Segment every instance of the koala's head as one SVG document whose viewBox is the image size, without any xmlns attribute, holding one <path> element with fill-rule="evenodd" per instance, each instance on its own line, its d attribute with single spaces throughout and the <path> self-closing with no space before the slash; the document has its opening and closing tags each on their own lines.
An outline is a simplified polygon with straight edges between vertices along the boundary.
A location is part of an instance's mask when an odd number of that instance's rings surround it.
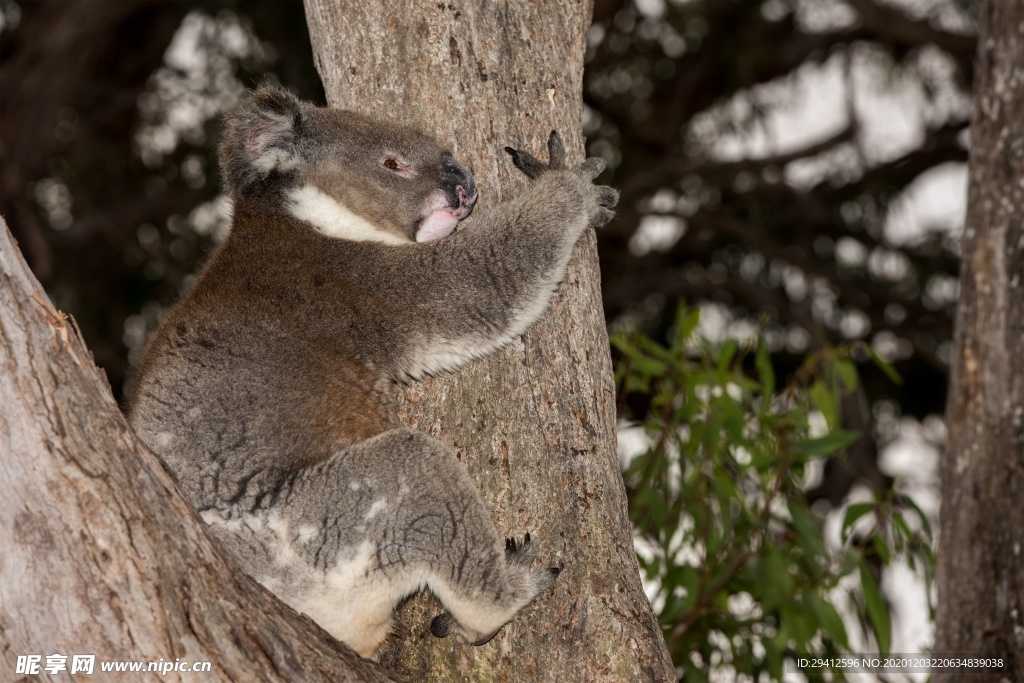
<svg viewBox="0 0 1024 683">
<path fill-rule="evenodd" d="M 228 115 L 220 153 L 220 165 L 227 191 L 237 200 L 278 191 L 292 214 L 311 223 L 316 230 L 337 238 L 386 242 L 429 241 L 447 236 L 471 212 L 478 195 L 471 175 L 433 138 L 409 127 L 343 110 L 316 107 L 277 87 L 262 87 Z"/>
</svg>

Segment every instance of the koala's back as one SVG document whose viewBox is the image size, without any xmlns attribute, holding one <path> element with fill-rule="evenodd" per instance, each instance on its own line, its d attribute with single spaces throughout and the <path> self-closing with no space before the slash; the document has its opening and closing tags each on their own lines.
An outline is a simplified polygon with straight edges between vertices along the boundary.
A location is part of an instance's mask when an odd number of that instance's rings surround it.
<svg viewBox="0 0 1024 683">
<path fill-rule="evenodd" d="M 243 235 L 231 237 L 217 252 L 188 295 L 171 310 L 147 346 L 129 402 L 130 419 L 144 441 L 152 445 L 178 475 L 185 492 L 200 510 L 228 503 L 251 507 L 266 490 L 268 481 L 323 460 L 342 449 L 396 426 L 388 383 L 374 367 L 374 359 L 353 359 L 349 342 L 339 337 L 336 319 L 330 337 L 320 333 L 315 317 L 308 314 L 318 306 L 309 296 L 322 288 L 297 281 L 319 279 L 315 256 L 302 252 L 316 248 L 300 239 L 253 240 Z M 350 334 L 364 338 L 375 334 L 354 322 Z M 337 317 L 337 307 L 321 313 Z M 327 298 L 337 292 L 321 292 Z M 294 320 L 301 313 L 307 320 Z"/>
</svg>

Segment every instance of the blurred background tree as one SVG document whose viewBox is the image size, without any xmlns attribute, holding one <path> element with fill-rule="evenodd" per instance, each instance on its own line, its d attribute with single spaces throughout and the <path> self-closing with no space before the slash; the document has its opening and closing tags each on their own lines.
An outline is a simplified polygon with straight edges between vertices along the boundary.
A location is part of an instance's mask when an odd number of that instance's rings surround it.
<svg viewBox="0 0 1024 683">
<path fill-rule="evenodd" d="M 219 194 L 216 148 L 220 115 L 235 104 L 247 89 L 269 79 L 283 82 L 304 98 L 324 103 L 323 91 L 315 71 L 302 2 L 163 2 L 159 0 L 79 2 L 2 2 L 0 6 L 0 207 L 31 267 L 57 306 L 74 315 L 99 365 L 105 369 L 117 398 L 145 337 L 209 254 L 220 230 L 226 229 L 227 206 Z"/>
<path fill-rule="evenodd" d="M 622 189 L 619 218 L 598 236 L 608 325 L 670 343 L 679 299 L 702 309 L 700 334 L 716 340 L 761 338 L 780 383 L 795 373 L 808 355 L 826 347 L 866 341 L 900 373 L 900 384 L 858 356 L 861 385 L 842 398 L 841 427 L 862 436 L 809 476 L 804 502 L 821 516 L 872 494 L 885 496 L 896 484 L 914 494 L 936 487 L 935 463 L 941 445 L 966 180 L 967 130 L 975 39 L 975 0 L 596 0 L 587 60 L 584 123 L 590 153 L 609 159 L 608 182 Z M 301 1 L 0 2 L 0 206 L 28 261 L 58 307 L 74 316 L 118 398 L 147 333 L 222 237 L 229 207 L 220 195 L 215 150 L 219 117 L 248 89 L 268 79 L 282 83 L 307 99 L 322 102 Z M 634 391 L 623 402 L 623 417 L 641 423 L 650 415 L 650 397 Z"/>
<path fill-rule="evenodd" d="M 856 0 L 714 0 L 706 2 L 597 3 L 585 97 L 590 108 L 584 122 L 591 149 L 612 162 L 613 183 L 624 193 L 618 220 L 600 236 L 606 311 L 612 325 L 628 323 L 656 332 L 667 329 L 677 299 L 714 304 L 726 336 L 750 336 L 754 320 L 767 313 L 776 324 L 767 333 L 775 364 L 790 372 L 806 352 L 826 344 L 861 339 L 871 342 L 906 380 L 900 387 L 876 372 L 866 372 L 863 400 L 849 402 L 846 419 L 866 436 L 846 461 L 846 473 L 836 471 L 808 495 L 837 506 L 858 479 L 877 489 L 889 484 L 877 465 L 878 448 L 894 438 L 901 416 L 921 422 L 943 413 L 965 187 L 966 138 L 974 45 L 970 3 Z"/>
</svg>

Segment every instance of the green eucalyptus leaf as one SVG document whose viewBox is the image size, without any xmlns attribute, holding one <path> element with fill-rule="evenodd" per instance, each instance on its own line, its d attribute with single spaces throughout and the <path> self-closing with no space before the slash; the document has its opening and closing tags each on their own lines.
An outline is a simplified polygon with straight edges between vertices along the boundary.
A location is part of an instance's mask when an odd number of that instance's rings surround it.
<svg viewBox="0 0 1024 683">
<path fill-rule="evenodd" d="M 773 367 L 767 350 L 765 346 L 759 344 L 755 356 L 755 364 L 761 387 L 762 403 L 762 411 L 766 411 L 770 408 L 771 402 L 775 392 L 775 376 Z"/>
<path fill-rule="evenodd" d="M 876 581 L 868 567 L 862 563 L 860 569 L 861 585 L 865 601 L 866 610 L 874 632 L 881 654 L 888 654 L 891 640 L 891 628 L 888 605 L 884 601 Z"/>
<path fill-rule="evenodd" d="M 847 393 L 856 389 L 858 382 L 857 370 L 854 364 L 848 360 L 842 359 L 834 361 L 832 365 L 833 370 L 840 383 L 840 389 L 843 393 Z"/>
<path fill-rule="evenodd" d="M 870 344 L 864 347 L 873 363 L 877 367 L 896 385 L 902 386 L 903 380 L 893 366 L 882 358 Z"/>
<path fill-rule="evenodd" d="M 847 632 L 842 618 L 834 606 L 820 596 L 809 591 L 806 597 L 807 601 L 816 617 L 821 630 L 836 643 L 845 649 L 849 647 Z"/>
<path fill-rule="evenodd" d="M 807 457 L 822 457 L 830 455 L 850 445 L 860 437 L 859 432 L 844 430 L 836 430 L 823 436 L 804 440 L 794 444 L 794 450 L 799 455 Z"/>
<path fill-rule="evenodd" d="M 854 526 L 859 519 L 869 513 L 874 511 L 877 507 L 875 503 L 863 502 L 851 504 L 846 510 L 841 527 L 841 539 L 845 542 L 852 531 Z"/>
<path fill-rule="evenodd" d="M 886 565 L 890 564 L 892 557 L 890 549 L 884 538 L 880 534 L 876 533 L 872 538 L 872 543 L 874 548 L 882 563 Z"/>
</svg>

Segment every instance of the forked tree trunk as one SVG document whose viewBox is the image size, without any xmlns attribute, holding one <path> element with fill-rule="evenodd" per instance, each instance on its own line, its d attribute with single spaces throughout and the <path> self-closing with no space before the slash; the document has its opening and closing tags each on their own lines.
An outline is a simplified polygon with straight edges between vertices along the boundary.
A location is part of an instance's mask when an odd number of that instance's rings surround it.
<svg viewBox="0 0 1024 683">
<path fill-rule="evenodd" d="M 70 323 L 55 311 L 19 253 L 5 222 L 0 218 L 0 492 L 0 680 L 15 680 L 18 655 L 64 655 L 95 654 L 94 681 L 119 680 L 254 681 L 393 681 L 390 672 L 359 657 L 258 586 L 225 558 L 155 456 L 137 440 L 115 403 L 109 387 Z M 131 660 L 145 663 L 158 661 L 212 662 L 210 674 L 102 674 L 100 662 Z M 47 680 L 71 680 L 68 669 L 56 676 L 42 675 Z"/>
<path fill-rule="evenodd" d="M 434 640 L 426 628 L 438 605 L 422 597 L 403 610 L 396 633 L 381 659 L 414 680 L 590 681 L 663 681 L 676 679 L 660 630 L 640 583 L 616 450 L 614 385 L 600 295 L 595 238 L 592 230 L 579 244 L 564 285 L 542 321 L 511 346 L 454 374 L 414 384 L 404 390 L 405 421 L 453 446 L 479 486 L 500 530 L 510 535 L 531 531 L 542 541 L 541 557 L 566 564 L 553 590 L 523 612 L 488 645 L 476 648 L 454 639 Z M 316 61 L 330 104 L 412 124 L 448 143 L 456 157 L 473 172 L 482 196 L 477 211 L 491 210 L 526 186 L 526 178 L 515 170 L 502 148 L 508 145 L 543 154 L 548 133 L 556 128 L 566 141 L 572 164 L 582 161 L 582 70 L 590 12 L 589 3 L 555 0 L 544 2 L 430 2 L 338 0 L 305 0 Z M 473 230 L 471 220 L 460 229 Z"/>
<path fill-rule="evenodd" d="M 1004 668 L 972 672 L 971 681 L 1024 681 L 1024 406 L 1024 2 L 1020 0 L 990 0 L 982 5 L 974 114 L 971 130 L 970 181 L 966 227 L 963 242 L 959 300 L 947 418 L 949 437 L 942 464 L 943 490 L 937 574 L 938 600 L 936 652 L 1002 659 Z M 966 670 L 938 672 L 933 680 L 942 683 L 962 680 Z"/>
</svg>

